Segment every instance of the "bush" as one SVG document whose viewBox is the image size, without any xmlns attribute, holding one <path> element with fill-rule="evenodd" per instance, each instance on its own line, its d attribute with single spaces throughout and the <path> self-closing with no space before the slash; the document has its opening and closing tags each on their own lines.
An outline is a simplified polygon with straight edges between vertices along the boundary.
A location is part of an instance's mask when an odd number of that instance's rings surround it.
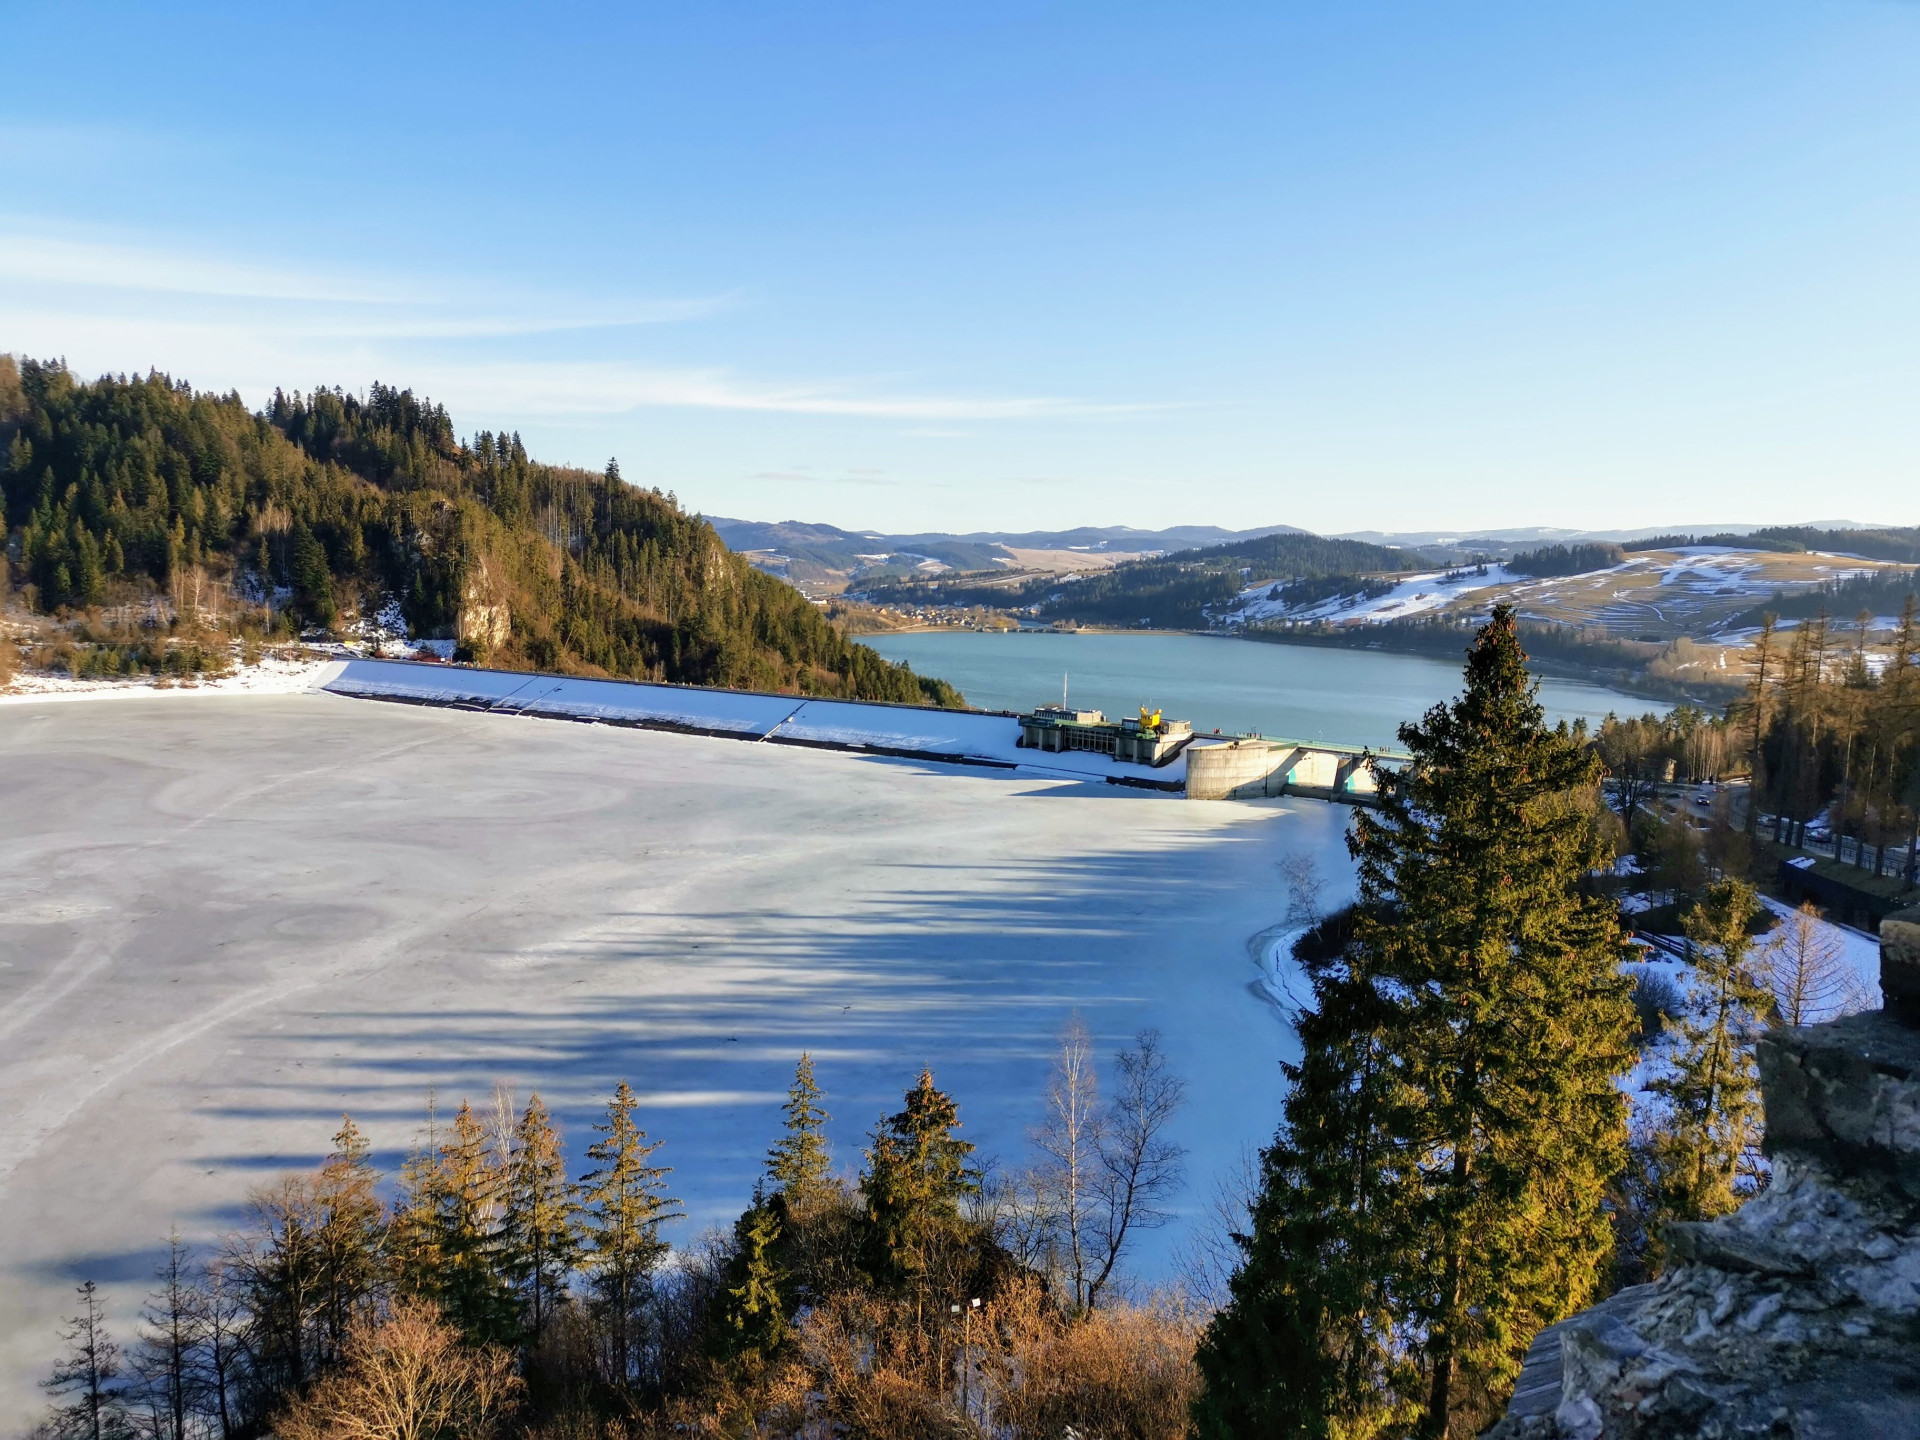
<svg viewBox="0 0 1920 1440">
<path fill-rule="evenodd" d="M 291 1405 L 272 1428 L 277 1440 L 485 1440 L 496 1432 L 518 1401 L 524 1384 L 513 1372 L 513 1357 L 495 1346 L 468 1346 L 431 1304 L 400 1302 L 386 1318 L 363 1317 L 348 1333 L 342 1363 Z"/>
<path fill-rule="evenodd" d="M 1685 996 L 1677 983 L 1662 971 L 1649 968 L 1640 971 L 1636 976 L 1631 998 L 1639 1021 L 1639 1043 L 1644 1046 L 1662 1033 L 1668 1022 L 1681 1014 L 1685 1004 Z"/>
</svg>

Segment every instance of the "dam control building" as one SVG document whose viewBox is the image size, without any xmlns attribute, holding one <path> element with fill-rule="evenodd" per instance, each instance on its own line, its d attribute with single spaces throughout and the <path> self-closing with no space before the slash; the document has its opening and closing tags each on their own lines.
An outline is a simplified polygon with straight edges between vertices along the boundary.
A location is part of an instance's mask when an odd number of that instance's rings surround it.
<svg viewBox="0 0 1920 1440">
<path fill-rule="evenodd" d="M 1119 761 L 1158 767 L 1172 761 L 1193 738 L 1192 725 L 1188 721 L 1162 719 L 1160 713 L 1142 708 L 1139 716 L 1110 722 L 1102 711 L 1079 709 L 1063 705 L 1047 705 L 1019 717 L 1021 747 L 1045 751 L 1085 751 L 1107 755 Z"/>
</svg>

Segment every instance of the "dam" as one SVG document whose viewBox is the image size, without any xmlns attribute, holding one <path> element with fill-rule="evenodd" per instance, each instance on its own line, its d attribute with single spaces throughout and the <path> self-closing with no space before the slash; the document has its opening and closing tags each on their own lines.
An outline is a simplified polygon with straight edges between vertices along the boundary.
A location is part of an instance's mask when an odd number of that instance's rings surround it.
<svg viewBox="0 0 1920 1440">
<path fill-rule="evenodd" d="M 485 712 L 505 717 L 563 720 L 974 766 L 1179 794 L 1198 800 L 1249 799 L 1287 795 L 1366 805 L 1377 799 L 1376 766 L 1394 770 L 1411 759 L 1404 754 L 1315 741 L 1194 733 L 1190 725 L 1151 713 L 1111 723 L 1099 712 L 1050 707 L 1021 715 L 494 670 L 418 662 L 352 658 L 329 665 L 317 688 L 339 696 Z"/>
</svg>

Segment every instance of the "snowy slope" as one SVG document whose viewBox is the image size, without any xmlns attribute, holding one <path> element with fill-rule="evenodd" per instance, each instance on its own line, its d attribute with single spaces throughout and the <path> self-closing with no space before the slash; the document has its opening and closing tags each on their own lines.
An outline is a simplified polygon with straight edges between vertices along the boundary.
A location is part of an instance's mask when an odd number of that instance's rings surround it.
<svg viewBox="0 0 1920 1440">
<path fill-rule="evenodd" d="M 1380 623 L 1434 610 L 1470 592 L 1523 580 L 1499 566 L 1489 566 L 1484 574 L 1440 571 L 1402 579 L 1385 595 L 1367 598 L 1335 597 L 1293 610 L 1280 598 L 1269 599 L 1278 582 L 1267 582 L 1241 591 L 1239 608 L 1222 617 L 1222 623 L 1231 625 L 1270 620 L 1327 620 L 1343 623 Z"/>
</svg>

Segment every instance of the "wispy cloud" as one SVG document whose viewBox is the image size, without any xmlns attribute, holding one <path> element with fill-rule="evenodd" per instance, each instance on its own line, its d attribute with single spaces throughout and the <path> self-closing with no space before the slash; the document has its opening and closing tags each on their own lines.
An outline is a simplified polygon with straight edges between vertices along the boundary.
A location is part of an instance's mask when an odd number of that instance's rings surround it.
<svg viewBox="0 0 1920 1440">
<path fill-rule="evenodd" d="M 234 389 L 257 404 L 275 387 L 325 383 L 360 388 L 376 379 L 409 385 L 486 424 L 517 416 L 560 423 L 664 408 L 887 421 L 1012 421 L 1109 415 L 1164 407 L 1090 402 L 1066 396 L 929 391 L 898 375 L 795 379 L 752 375 L 732 366 L 679 364 L 631 355 L 637 347 L 665 350 L 658 326 L 699 320 L 740 303 L 736 295 L 653 298 L 517 289 L 481 278 L 421 277 L 352 269 L 268 263 L 141 237 L 70 232 L 54 224 L 0 217 L 0 350 L 69 357 L 81 370 L 163 370 L 207 389 Z M 634 327 L 634 335 L 594 342 L 600 359 L 554 359 L 517 353 L 532 336 Z M 840 483 L 892 483 L 852 474 Z"/>
<path fill-rule="evenodd" d="M 299 336 L 382 339 L 455 339 L 687 321 L 737 305 L 738 295 L 678 297 L 588 297 L 526 289 L 483 276 L 458 279 L 266 264 L 251 259 L 156 241 L 133 242 L 66 233 L 55 227 L 0 221 L 0 286 L 30 304 L 83 312 L 105 303 L 121 314 L 131 307 L 148 314 L 205 320 L 235 313 Z M 274 309 L 270 317 L 260 314 L 261 305 Z"/>
</svg>

